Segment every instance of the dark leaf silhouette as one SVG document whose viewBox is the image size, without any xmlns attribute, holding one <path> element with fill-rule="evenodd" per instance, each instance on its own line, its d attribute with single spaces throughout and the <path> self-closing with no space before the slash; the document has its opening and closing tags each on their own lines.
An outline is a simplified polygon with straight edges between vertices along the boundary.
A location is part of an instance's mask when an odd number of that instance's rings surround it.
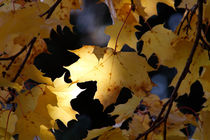
<svg viewBox="0 0 210 140">
<path fill-rule="evenodd" d="M 206 100 L 203 96 L 204 96 L 204 93 L 203 88 L 200 82 L 198 81 L 194 82 L 191 86 L 191 87 L 189 95 L 185 93 L 184 95 L 180 96 L 176 99 L 177 105 L 177 106 L 182 113 L 187 114 L 191 114 L 196 115 L 195 112 L 199 112 L 204 107 L 203 104 L 203 103 L 207 101 Z"/>
<path fill-rule="evenodd" d="M 112 116 L 108 113 L 110 113 L 114 110 L 117 105 L 121 104 L 125 104 L 132 96 L 132 92 L 127 88 L 122 88 L 122 89 L 117 99 L 116 103 L 110 105 L 104 109 L 103 105 L 102 105 L 98 99 L 94 99 L 95 92 L 97 91 L 96 81 L 87 81 L 89 82 L 80 83 L 76 84 L 82 89 L 86 89 L 80 93 L 76 98 L 71 100 L 71 105 L 73 109 L 79 113 L 79 114 L 76 115 L 77 120 L 72 120 L 68 122 L 67 126 L 64 125 L 62 121 L 58 120 L 56 121 L 59 128 L 58 130 L 51 130 L 51 131 L 54 135 L 56 138 L 56 140 L 81 140 L 81 139 L 86 137 L 87 135 L 88 130 L 114 125 L 115 123 L 115 119 L 119 116 L 117 115 Z"/>
<path fill-rule="evenodd" d="M 66 26 L 62 29 L 60 25 L 58 25 L 57 28 L 57 32 L 53 29 L 52 29 L 50 34 L 50 38 L 44 39 L 47 45 L 48 51 L 50 53 L 42 53 L 37 56 L 34 61 L 35 66 L 42 72 L 46 74 L 44 76 L 50 77 L 53 80 L 60 77 L 65 73 L 65 81 L 69 83 L 72 81 L 69 79 L 70 73 L 68 70 L 63 67 L 64 66 L 68 66 L 76 62 L 79 58 L 80 57 L 68 50 L 73 50 L 78 49 L 82 47 L 82 44 L 80 44 L 80 37 L 76 34 L 74 33 Z"/>
</svg>

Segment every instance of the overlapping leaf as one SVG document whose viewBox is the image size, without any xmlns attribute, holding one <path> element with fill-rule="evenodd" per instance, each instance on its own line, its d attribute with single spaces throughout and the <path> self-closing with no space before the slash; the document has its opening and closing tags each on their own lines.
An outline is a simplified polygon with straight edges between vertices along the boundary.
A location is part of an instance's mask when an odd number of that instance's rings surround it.
<svg viewBox="0 0 210 140">
<path fill-rule="evenodd" d="M 79 50 L 74 52 L 80 57 L 79 61 L 68 67 L 72 74 L 71 78 L 73 82 L 82 82 L 90 80 L 96 80 L 97 84 L 98 90 L 95 97 L 100 99 L 101 102 L 106 106 L 115 101 L 117 96 L 118 96 L 119 92 L 122 87 L 127 87 L 137 95 L 144 95 L 150 90 L 152 85 L 147 73 L 149 71 L 153 69 L 147 64 L 145 59 L 139 56 L 134 52 L 119 52 L 116 54 L 114 54 L 114 50 L 108 48 L 104 50 L 103 59 L 98 60 L 93 52 L 95 47 L 93 46 L 85 46 Z M 131 62 L 133 63 L 128 63 Z"/>
</svg>

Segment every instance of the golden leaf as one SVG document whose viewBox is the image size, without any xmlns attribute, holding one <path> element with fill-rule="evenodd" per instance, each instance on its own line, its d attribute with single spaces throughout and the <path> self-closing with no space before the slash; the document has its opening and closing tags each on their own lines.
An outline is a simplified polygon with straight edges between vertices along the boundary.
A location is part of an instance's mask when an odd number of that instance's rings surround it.
<svg viewBox="0 0 210 140">
<path fill-rule="evenodd" d="M 121 33 L 120 30 L 123 24 L 123 22 L 119 21 L 115 21 L 115 24 L 107 27 L 105 30 L 105 33 L 110 36 L 110 41 L 109 39 L 108 47 L 113 48 L 111 49 L 115 49 L 115 45 L 116 47 L 116 51 L 120 51 L 122 49 L 123 45 L 127 44 L 127 45 L 136 50 L 136 46 L 137 40 L 135 34 L 136 30 L 137 31 L 134 27 L 135 26 L 125 24 L 125 25 L 121 31 Z M 118 33 L 120 32 L 118 42 L 117 40 L 117 44 L 116 45 L 116 40 L 118 36 Z"/>
<path fill-rule="evenodd" d="M 15 130 L 15 126 L 18 119 L 15 113 L 9 110 L 1 110 L 0 115 L 0 125 L 1 131 L 0 129 L 1 134 L 0 132 L 0 137 L 3 136 L 4 138 L 5 134 L 5 131 L 7 131 L 7 135 L 9 135 L 13 134 Z M 8 121 L 8 126 L 7 124 Z"/>
<path fill-rule="evenodd" d="M 56 106 L 57 100 L 56 101 L 56 96 L 53 94 L 47 89 L 39 96 L 37 103 L 34 110 L 26 114 L 20 113 L 22 114 L 18 116 L 18 121 L 17 121 L 15 134 L 19 134 L 19 139 L 22 140 L 29 139 L 27 140 L 32 140 L 35 136 L 39 136 L 42 140 L 53 140 L 55 139 L 53 135 L 50 131 L 50 130 L 48 129 L 53 128 L 54 122 L 53 124 L 53 120 L 49 115 L 47 106 L 50 105 Z M 24 107 L 20 102 L 18 107 L 23 110 L 24 110 Z"/>
<path fill-rule="evenodd" d="M 88 132 L 88 136 L 83 140 L 90 140 L 103 134 L 108 131 L 112 129 L 114 127 L 102 127 L 104 128 L 90 130 Z"/>
<path fill-rule="evenodd" d="M 122 87 L 127 87 L 136 94 L 134 95 L 140 96 L 144 95 L 151 89 L 152 85 L 147 72 L 153 69 L 149 66 L 144 58 L 139 56 L 135 53 L 127 52 L 119 52 L 115 55 L 113 49 L 107 48 L 103 58 L 99 62 L 97 58 L 93 53 L 95 46 L 85 46 L 79 50 L 74 52 L 81 58 L 77 62 L 66 68 L 71 71 L 71 78 L 73 83 L 78 82 L 82 82 L 86 81 L 93 80 L 97 81 L 97 89 L 98 89 L 96 93 L 95 98 L 99 98 L 103 105 L 107 106 L 115 101 Z"/>
<path fill-rule="evenodd" d="M 112 116 L 116 115 L 120 115 L 119 116 L 116 120 L 116 123 L 119 123 L 128 118 L 132 116 L 134 111 L 135 111 L 136 107 L 139 105 L 141 98 L 137 97 L 138 96 L 133 95 L 131 99 L 129 99 L 127 103 L 118 105 L 119 106 L 116 106 L 114 111 L 112 112 L 111 113 Z"/>
<path fill-rule="evenodd" d="M 146 32 L 141 38 L 144 42 L 144 44 L 143 48 L 142 53 L 146 55 L 148 59 L 154 52 L 157 56 L 158 56 L 160 64 L 162 64 L 167 60 L 174 60 L 173 57 L 176 51 L 171 45 L 172 45 L 172 41 L 176 38 L 175 32 L 174 34 L 171 30 L 169 30 L 163 27 L 163 25 L 157 25 L 150 31 Z"/>
<path fill-rule="evenodd" d="M 199 70 L 201 66 L 203 66 L 210 65 L 210 61 L 208 59 L 208 52 L 199 46 L 198 46 L 194 56 L 193 59 L 192 63 L 189 70 L 190 71 L 182 82 L 182 83 L 178 91 L 179 95 L 186 93 L 189 93 L 190 89 L 190 87 L 194 81 L 195 82 L 199 77 Z M 175 85 L 179 78 L 183 69 L 184 69 L 188 57 L 189 57 L 193 44 L 193 42 L 191 42 L 184 40 L 177 40 L 176 43 L 174 43 L 173 47 L 176 52 L 172 57 L 173 57 L 173 60 L 166 61 L 163 65 L 167 65 L 169 67 L 174 67 L 176 68 L 178 73 L 177 74 L 173 80 L 171 85 Z M 204 91 L 206 91 L 205 87 L 204 86 Z M 174 61 L 175 60 L 177 61 Z"/>
<path fill-rule="evenodd" d="M 99 137 L 98 140 L 128 140 L 128 136 L 125 132 L 124 134 L 123 131 L 119 128 L 118 128 L 108 131 Z"/>
<path fill-rule="evenodd" d="M 161 2 L 166 4 L 174 8 L 174 1 L 172 0 L 138 0 L 141 1 L 141 5 L 145 8 L 144 10 L 147 15 L 146 18 L 148 18 L 153 15 L 157 15 L 157 8 L 156 6 L 158 2 Z"/>
</svg>

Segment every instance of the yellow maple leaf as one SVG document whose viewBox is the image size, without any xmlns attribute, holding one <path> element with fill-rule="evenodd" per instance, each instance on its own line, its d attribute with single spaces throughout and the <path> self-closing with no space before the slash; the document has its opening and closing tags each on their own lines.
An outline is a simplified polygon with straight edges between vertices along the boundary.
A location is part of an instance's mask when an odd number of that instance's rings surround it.
<svg viewBox="0 0 210 140">
<path fill-rule="evenodd" d="M 23 107 L 26 106 L 25 105 L 23 101 L 21 104 L 19 102 L 18 110 L 16 111 L 20 112 L 18 116 L 18 120 L 16 124 L 16 127 L 15 134 L 19 134 L 19 139 L 22 140 L 28 139 L 29 140 L 33 139 L 35 136 L 39 136 L 42 140 L 53 140 L 55 139 L 53 135 L 50 131 L 49 129 L 54 127 L 53 119 L 49 116 L 47 106 L 50 105 L 56 106 L 57 100 L 56 101 L 56 96 L 53 94 L 46 88 L 43 93 L 40 94 L 35 106 L 34 107 L 33 101 L 31 105 L 34 109 L 33 111 L 30 111 L 24 114 L 20 111 L 28 108 Z M 31 108 L 29 103 L 27 103 L 29 101 L 24 101 L 28 104 L 30 108 Z"/>
<path fill-rule="evenodd" d="M 127 24 L 129 25 L 125 24 L 125 25 L 121 31 L 121 33 L 120 30 L 123 24 L 123 22 L 119 21 L 115 21 L 115 24 L 107 27 L 105 30 L 105 33 L 110 36 L 110 38 L 109 42 L 107 46 L 113 49 L 115 49 L 115 45 L 116 47 L 116 51 L 120 51 L 122 49 L 123 45 L 127 44 L 127 45 L 136 50 L 136 47 L 137 39 L 135 35 L 136 30 L 137 31 L 134 27 L 134 26 Z M 117 43 L 116 45 L 116 41 L 117 37 L 118 39 L 117 41 Z M 119 38 L 118 37 L 118 33 L 119 34 Z M 119 33 L 120 32 L 120 35 Z"/>
<path fill-rule="evenodd" d="M 146 32 L 141 38 L 144 42 L 144 46 L 143 47 L 142 53 L 146 55 L 148 59 L 154 52 L 157 56 L 158 56 L 160 64 L 162 64 L 167 60 L 174 60 L 173 55 L 174 55 L 176 50 L 170 45 L 172 45 L 172 41 L 176 38 L 175 32 L 174 34 L 171 30 L 169 30 L 163 27 L 163 25 L 157 25 L 150 31 Z"/>
<path fill-rule="evenodd" d="M 99 136 L 112 129 L 114 127 L 109 126 L 111 127 L 105 127 L 98 129 L 89 130 L 88 132 L 88 136 L 83 140 L 89 140 Z"/>
<path fill-rule="evenodd" d="M 30 64 L 26 66 L 25 69 L 23 69 L 22 75 L 23 79 L 31 79 L 39 83 L 48 84 L 46 85 L 51 85 L 53 84 L 51 79 L 49 77 L 45 77 L 42 75 L 45 75 L 34 66 L 35 65 Z"/>
<path fill-rule="evenodd" d="M 47 37 L 49 36 L 49 32 L 53 26 L 55 26 L 56 25 L 52 22 L 57 23 L 59 22 L 53 19 L 47 21 L 39 16 L 41 14 L 41 10 L 46 10 L 49 8 L 46 4 L 40 3 L 39 2 L 40 11 L 37 7 L 36 3 L 32 3 L 31 6 L 27 5 L 26 8 L 21 9 L 16 11 L 15 14 L 14 14 L 10 12 L 0 12 L 0 20 L 2 21 L 0 25 L 0 29 L 3 31 L 0 34 L 1 37 L 0 42 L 1 46 L 0 47 L 0 51 L 3 51 L 4 48 L 7 48 L 7 44 L 9 39 L 14 35 L 20 35 L 24 36 L 25 41 L 28 42 L 35 36 L 39 35 L 40 33 L 41 37 Z M 14 24 L 15 22 L 15 26 Z"/>
<path fill-rule="evenodd" d="M 124 22 L 127 16 L 128 16 L 128 18 L 126 22 L 128 24 L 133 25 L 138 23 L 138 14 L 142 14 L 146 15 L 145 14 L 142 7 L 141 7 L 140 3 L 134 1 L 135 7 L 136 7 L 136 11 L 141 12 L 137 14 L 136 13 L 135 11 L 131 11 L 130 14 L 129 12 L 131 9 L 131 1 L 129 0 L 116 0 L 112 1 L 108 0 L 107 2 L 107 0 L 105 1 L 108 6 L 110 10 L 110 12 L 112 16 L 115 20 L 118 20 Z M 138 3 L 138 8 L 137 6 Z M 129 16 L 127 15 L 129 14 Z"/>
<path fill-rule="evenodd" d="M 120 115 L 119 116 L 116 120 L 116 123 L 119 123 L 132 116 L 134 111 L 135 111 L 136 107 L 139 105 L 141 98 L 137 97 L 138 96 L 133 95 L 131 99 L 129 99 L 127 103 L 116 106 L 114 111 L 112 112 L 111 113 L 112 116 L 116 115 Z"/>
<path fill-rule="evenodd" d="M 123 132 L 120 128 L 117 128 L 106 132 L 97 139 L 99 140 L 128 140 L 128 136 L 127 133 Z"/>
<path fill-rule="evenodd" d="M 208 52 L 199 46 L 198 47 L 193 58 L 193 60 L 189 70 L 190 71 L 183 81 L 178 91 L 179 94 L 189 93 L 190 89 L 190 87 L 194 81 L 195 82 L 199 77 L 199 70 L 201 66 L 203 66 L 210 65 L 210 61 L 208 59 Z M 193 42 L 191 42 L 184 40 L 179 40 L 179 39 L 174 43 L 173 47 L 176 52 L 173 56 L 173 60 L 166 61 L 162 64 L 169 66 L 167 67 L 174 67 L 176 68 L 178 73 L 177 74 L 173 80 L 171 85 L 175 85 L 179 78 L 181 73 L 184 68 L 188 57 L 189 57 L 193 44 Z M 204 91 L 206 90 L 205 88 Z M 177 61 L 174 61 L 175 60 Z"/>
<path fill-rule="evenodd" d="M 18 118 L 17 117 L 14 112 L 12 112 L 9 110 L 1 110 L 0 115 L 0 139 L 4 139 L 5 137 L 5 133 L 6 135 L 6 139 L 4 140 L 8 140 L 12 139 L 11 137 L 15 130 L 15 126 Z"/>
<path fill-rule="evenodd" d="M 144 10 L 147 15 L 145 18 L 148 18 L 153 15 L 157 15 L 157 9 L 156 7 L 157 3 L 161 2 L 167 4 L 167 5 L 173 7 L 174 9 L 174 1 L 172 0 L 138 0 L 141 1 L 141 5 L 145 8 Z"/>
<path fill-rule="evenodd" d="M 97 85 L 98 89 L 96 93 L 95 98 L 99 98 L 103 105 L 107 106 L 115 101 L 122 87 L 126 87 L 133 91 L 136 95 L 141 96 L 147 93 L 151 89 L 152 85 L 147 72 L 153 69 L 149 66 L 144 58 L 137 55 L 137 53 L 125 52 L 119 52 L 115 55 L 113 49 L 107 48 L 104 53 L 103 59 L 99 60 L 99 62 L 97 58 L 93 52 L 95 47 L 93 46 L 85 46 L 79 50 L 74 52 L 81 58 L 77 62 L 66 68 L 71 71 L 71 78 L 73 83 L 78 82 L 82 82 L 86 81 L 93 80 L 97 81 Z"/>
<path fill-rule="evenodd" d="M 44 93 L 43 92 L 45 89 L 45 85 L 39 85 L 34 87 L 30 90 L 26 90 L 23 92 L 19 92 L 19 94 L 14 100 L 15 104 L 16 102 L 18 106 L 15 112 L 16 114 L 19 118 L 26 115 L 27 114 L 34 111 L 35 107 L 37 106 L 37 102 L 40 95 Z"/>
</svg>

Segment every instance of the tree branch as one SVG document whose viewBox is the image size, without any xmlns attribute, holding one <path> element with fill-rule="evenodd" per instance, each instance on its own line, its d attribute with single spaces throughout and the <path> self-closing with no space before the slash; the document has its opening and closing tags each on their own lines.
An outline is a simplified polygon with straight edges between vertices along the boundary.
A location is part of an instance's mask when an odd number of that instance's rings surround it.
<svg viewBox="0 0 210 140">
<path fill-rule="evenodd" d="M 0 58 L 0 61 L 8 61 L 9 60 L 14 61 L 16 58 L 17 57 L 22 53 L 23 53 L 24 50 L 26 50 L 27 46 L 24 46 L 18 53 L 12 56 L 5 58 Z"/>
<path fill-rule="evenodd" d="M 57 0 L 47 11 L 40 15 L 40 17 L 42 17 L 46 15 L 48 16 L 44 19 L 49 19 L 56 8 L 60 3 L 62 0 Z"/>
<path fill-rule="evenodd" d="M 30 46 L 25 58 L 23 62 L 19 68 L 18 71 L 12 81 L 13 82 L 15 82 L 18 77 L 20 74 L 22 70 L 23 69 L 26 62 L 28 58 L 29 57 L 32 50 L 34 44 L 36 40 L 36 37 L 34 37 L 30 42 L 29 44 Z"/>
<path fill-rule="evenodd" d="M 197 0 L 198 10 L 198 18 L 197 31 L 195 40 L 190 54 L 188 58 L 185 66 L 183 71 L 182 72 L 176 85 L 169 100 L 164 105 L 162 108 L 161 112 L 160 112 L 158 117 L 154 124 L 145 132 L 141 134 L 138 135 L 137 140 L 144 136 L 149 134 L 151 132 L 156 128 L 160 126 L 163 122 L 166 124 L 168 117 L 172 107 L 173 103 L 177 96 L 177 92 L 182 82 L 185 78 L 189 71 L 190 66 L 197 47 L 201 38 L 202 21 L 203 17 L 203 0 Z M 163 118 L 161 118 L 162 115 L 164 113 L 167 106 L 168 106 L 166 113 Z M 164 139 L 166 139 L 166 130 L 164 130 Z M 160 118 L 162 119 L 158 120 Z"/>
</svg>

